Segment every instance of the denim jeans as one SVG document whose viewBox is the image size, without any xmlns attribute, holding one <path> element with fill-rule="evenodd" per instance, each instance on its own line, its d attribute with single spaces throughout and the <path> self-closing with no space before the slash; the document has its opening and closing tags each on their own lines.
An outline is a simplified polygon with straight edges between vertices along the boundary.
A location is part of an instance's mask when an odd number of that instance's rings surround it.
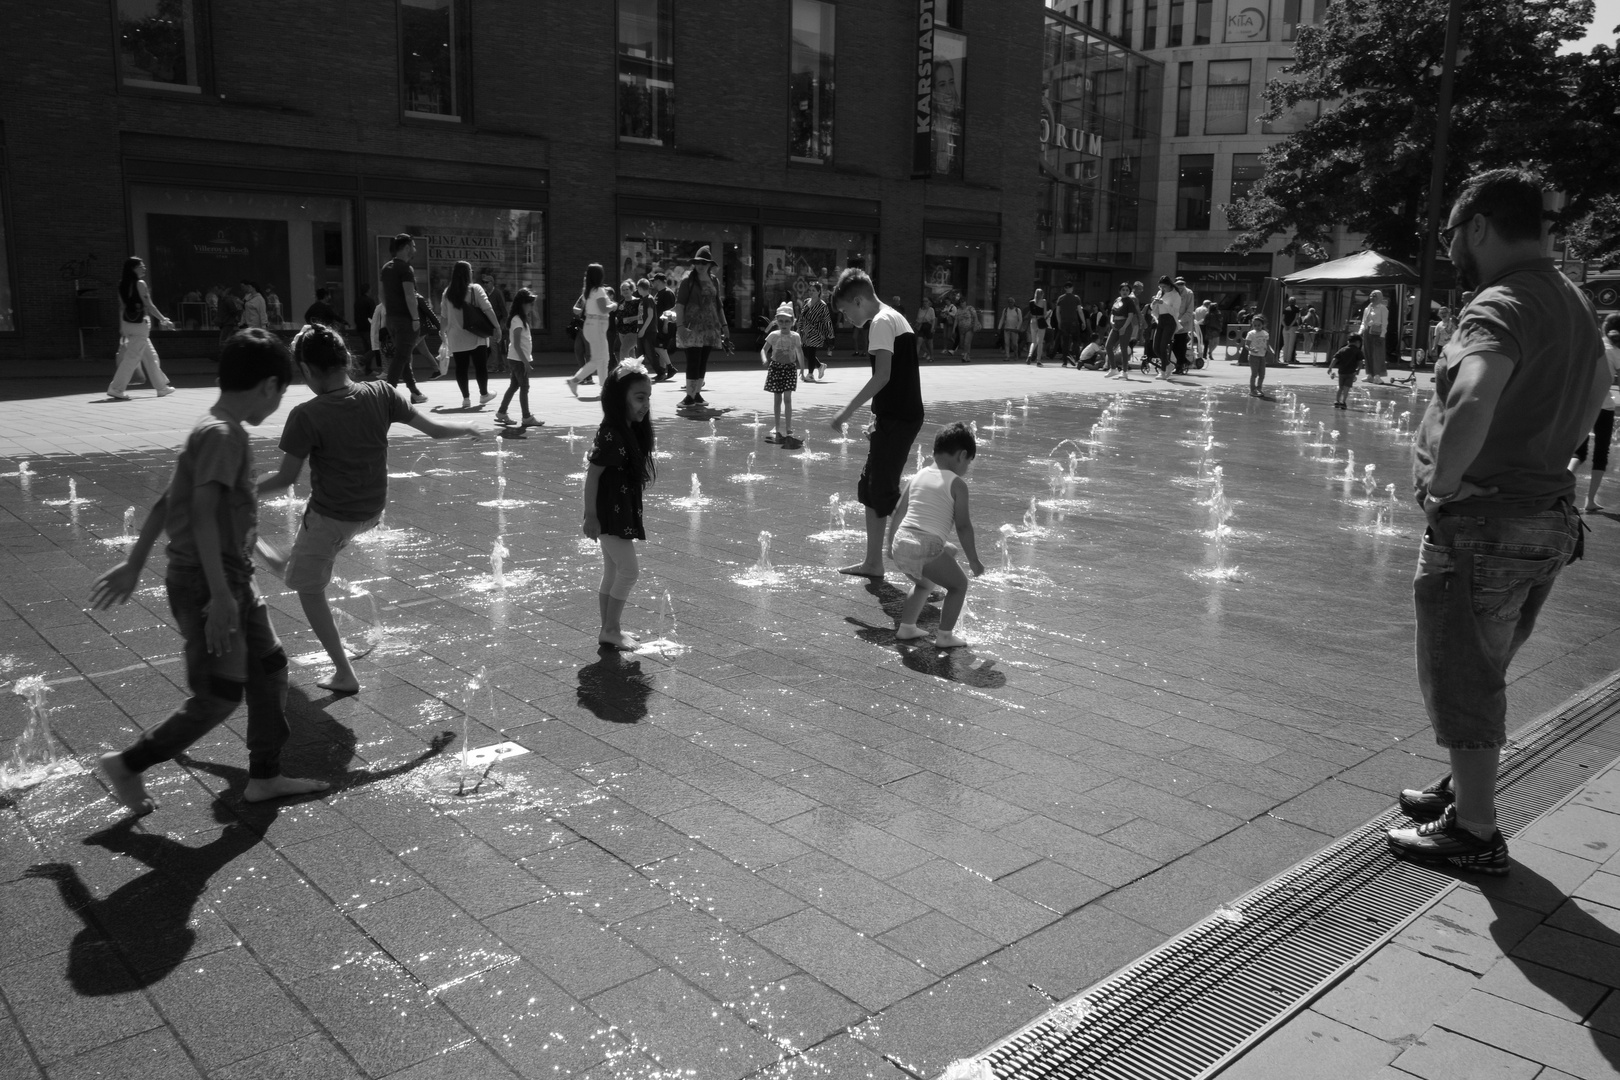
<svg viewBox="0 0 1620 1080">
<path fill-rule="evenodd" d="M 1582 523 L 1572 505 L 1563 501 L 1553 509 L 1524 517 L 1488 518 L 1443 515 L 1422 541 L 1414 587 L 1416 618 L 1416 661 L 1418 680 L 1438 746 L 1469 751 L 1499 749 L 1506 743 L 1506 674 L 1512 658 L 1528 637 L 1559 573 L 1576 553 Z"/>
<path fill-rule="evenodd" d="M 413 327 L 409 319 L 388 317 L 386 323 L 392 342 L 387 375 L 388 384 L 397 386 L 402 379 L 413 393 L 418 392 L 412 369 L 413 356 L 419 336 L 418 330 Z"/>
<path fill-rule="evenodd" d="M 204 638 L 210 587 L 200 570 L 171 569 L 165 581 L 170 608 L 183 637 L 187 682 L 191 695 L 175 714 L 143 734 L 123 756 L 126 766 L 137 773 L 176 756 L 230 716 L 245 697 L 247 706 L 246 740 L 251 778 L 270 778 L 280 774 L 280 752 L 290 733 L 285 714 L 288 683 L 286 655 L 270 623 L 267 606 L 251 580 L 231 585 L 239 610 L 237 629 L 225 654 L 210 655 Z"/>
</svg>

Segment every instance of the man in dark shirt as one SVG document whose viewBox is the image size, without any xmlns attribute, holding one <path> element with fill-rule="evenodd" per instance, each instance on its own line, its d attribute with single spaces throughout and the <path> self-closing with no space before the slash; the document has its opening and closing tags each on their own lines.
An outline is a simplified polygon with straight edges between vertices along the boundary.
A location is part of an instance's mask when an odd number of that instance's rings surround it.
<svg viewBox="0 0 1620 1080">
<path fill-rule="evenodd" d="M 1080 318 L 1081 301 L 1075 293 L 1075 287 L 1072 281 L 1065 284 L 1064 291 L 1054 302 L 1058 334 L 1058 350 L 1063 366 L 1067 366 L 1078 357 L 1080 346 L 1081 323 Z"/>
<path fill-rule="evenodd" d="M 336 311 L 329 302 L 330 292 L 325 288 L 318 288 L 316 292 L 316 299 L 305 312 L 303 318 L 304 323 L 325 325 L 342 331 L 345 325 Z"/>
<path fill-rule="evenodd" d="M 1284 365 L 1294 363 L 1299 331 L 1300 310 L 1294 297 L 1287 296 L 1282 310 L 1283 354 Z"/>
<path fill-rule="evenodd" d="M 678 373 L 670 358 L 671 350 L 675 348 L 676 330 L 674 323 L 663 319 L 663 314 L 676 307 L 677 297 L 675 291 L 669 287 L 667 275 L 660 271 L 651 278 L 654 290 L 656 350 L 656 369 L 659 373 L 655 381 L 668 381 Z"/>
<path fill-rule="evenodd" d="M 1452 774 L 1426 789 L 1402 791 L 1400 805 L 1421 826 L 1389 830 L 1389 844 L 1398 856 L 1496 874 L 1508 871 L 1507 845 L 1497 827 L 1495 793 L 1501 747 L 1506 743 L 1506 674 L 1514 655 L 1528 637 L 1562 567 L 1581 554 L 1581 527 L 1569 459 L 1590 430 L 1608 394 L 1610 376 L 1591 303 L 1544 253 L 1543 189 L 1539 179 L 1520 169 L 1499 169 L 1476 175 L 1465 184 L 1440 235 L 1460 280 L 1478 289 L 1435 368 L 1435 391 L 1414 439 L 1414 488 L 1428 522 L 1414 582 L 1418 682 L 1437 744 L 1448 750 Z"/>
<path fill-rule="evenodd" d="M 393 238 L 390 250 L 393 259 L 381 269 L 382 293 L 381 302 L 386 312 L 386 327 L 391 339 L 390 360 L 387 381 L 395 387 L 403 379 L 409 388 L 413 405 L 428 401 L 416 385 L 411 364 L 420 329 L 414 271 L 410 261 L 415 252 L 414 240 L 409 233 L 400 233 Z"/>
</svg>

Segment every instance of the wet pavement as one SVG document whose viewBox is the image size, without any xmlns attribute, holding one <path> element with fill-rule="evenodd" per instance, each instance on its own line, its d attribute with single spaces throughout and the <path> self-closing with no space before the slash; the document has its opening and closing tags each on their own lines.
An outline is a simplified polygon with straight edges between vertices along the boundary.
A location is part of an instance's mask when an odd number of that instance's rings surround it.
<svg viewBox="0 0 1620 1080">
<path fill-rule="evenodd" d="M 625 624 L 661 641 L 633 655 L 595 649 L 597 556 L 578 534 L 580 461 L 598 408 L 537 384 L 536 409 L 554 425 L 512 444 L 395 441 L 387 525 L 343 557 L 340 628 L 367 654 L 358 697 L 334 698 L 313 686 L 327 668 L 292 595 L 260 574 L 294 664 L 288 772 L 332 780 L 327 798 L 269 808 L 245 805 L 241 717 L 148 776 L 161 810 L 133 824 L 81 768 L 9 794 L 0 813 L 0 1033 L 8 1075 L 804 1077 L 932 1076 L 1389 806 L 1393 789 L 1440 772 L 1411 676 L 1409 575 L 1421 517 L 1404 500 L 1413 394 L 1377 387 L 1337 414 L 1320 370 L 1272 374 L 1299 401 L 1253 401 L 1224 368 L 1180 384 L 1119 387 L 1090 374 L 978 365 L 925 371 L 930 423 L 973 419 L 981 432 L 972 509 L 989 575 L 969 591 L 966 651 L 900 644 L 892 633 L 904 579 L 874 585 L 832 572 L 856 555 L 854 488 L 865 446 L 834 441 L 825 421 L 859 382 L 853 368 L 797 395 L 803 451 L 763 444 L 758 372 L 712 377 L 713 424 L 668 417 L 676 391 L 658 388 L 659 482 L 650 489 L 641 581 Z M 127 507 L 149 504 L 168 479 L 173 445 L 210 396 L 194 389 L 165 400 L 90 407 L 83 392 L 1 403 L 0 679 L 45 676 L 56 734 L 79 762 L 161 720 L 180 701 L 182 674 L 156 573 L 126 609 L 86 614 L 88 583 L 117 558 Z M 1515 721 L 1552 706 L 1613 668 L 1616 522 L 1597 517 L 1586 560 L 1567 571 L 1514 671 Z M 299 512 L 293 502 L 261 511 L 265 537 L 285 544 Z M 273 467 L 280 414 L 255 439 L 261 471 Z M 0 740 L 22 733 L 27 709 L 7 693 Z M 453 387 L 431 384 L 435 404 L 455 404 Z"/>
</svg>

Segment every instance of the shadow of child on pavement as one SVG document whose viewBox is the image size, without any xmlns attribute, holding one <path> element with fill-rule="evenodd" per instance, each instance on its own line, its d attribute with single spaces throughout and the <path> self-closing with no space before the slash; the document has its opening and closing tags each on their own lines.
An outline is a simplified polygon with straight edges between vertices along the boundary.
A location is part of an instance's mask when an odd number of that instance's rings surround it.
<svg viewBox="0 0 1620 1080">
<path fill-rule="evenodd" d="M 652 680 L 643 672 L 640 661 L 610 646 L 602 646 L 598 660 L 580 669 L 576 694 L 578 704 L 600 719 L 613 723 L 630 724 L 638 723 L 648 715 L 648 702 L 653 692 Z"/>
</svg>

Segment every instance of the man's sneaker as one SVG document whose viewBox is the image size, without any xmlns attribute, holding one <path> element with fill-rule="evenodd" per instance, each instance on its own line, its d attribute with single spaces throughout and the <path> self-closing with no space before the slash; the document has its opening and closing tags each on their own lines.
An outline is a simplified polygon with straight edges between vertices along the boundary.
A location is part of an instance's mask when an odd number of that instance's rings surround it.
<svg viewBox="0 0 1620 1080">
<path fill-rule="evenodd" d="M 425 404 L 428 400 L 427 396 L 418 392 L 411 393 L 411 400 L 412 404 Z"/>
<path fill-rule="evenodd" d="M 1415 821 L 1423 822 L 1433 820 L 1441 816 L 1445 809 L 1453 804 L 1455 798 L 1449 775 L 1423 789 L 1405 789 L 1400 793 L 1399 802 L 1402 811 Z"/>
<path fill-rule="evenodd" d="M 1448 864 L 1461 869 L 1494 875 L 1505 875 L 1508 871 L 1508 847 L 1499 830 L 1493 832 L 1489 839 L 1481 839 L 1457 825 L 1455 806 L 1447 806 L 1437 820 L 1406 829 L 1388 830 L 1388 842 L 1395 855 L 1416 861 Z"/>
<path fill-rule="evenodd" d="M 513 422 L 507 413 L 503 411 L 498 411 L 493 418 L 493 422 L 498 425 L 512 425 Z"/>
</svg>

